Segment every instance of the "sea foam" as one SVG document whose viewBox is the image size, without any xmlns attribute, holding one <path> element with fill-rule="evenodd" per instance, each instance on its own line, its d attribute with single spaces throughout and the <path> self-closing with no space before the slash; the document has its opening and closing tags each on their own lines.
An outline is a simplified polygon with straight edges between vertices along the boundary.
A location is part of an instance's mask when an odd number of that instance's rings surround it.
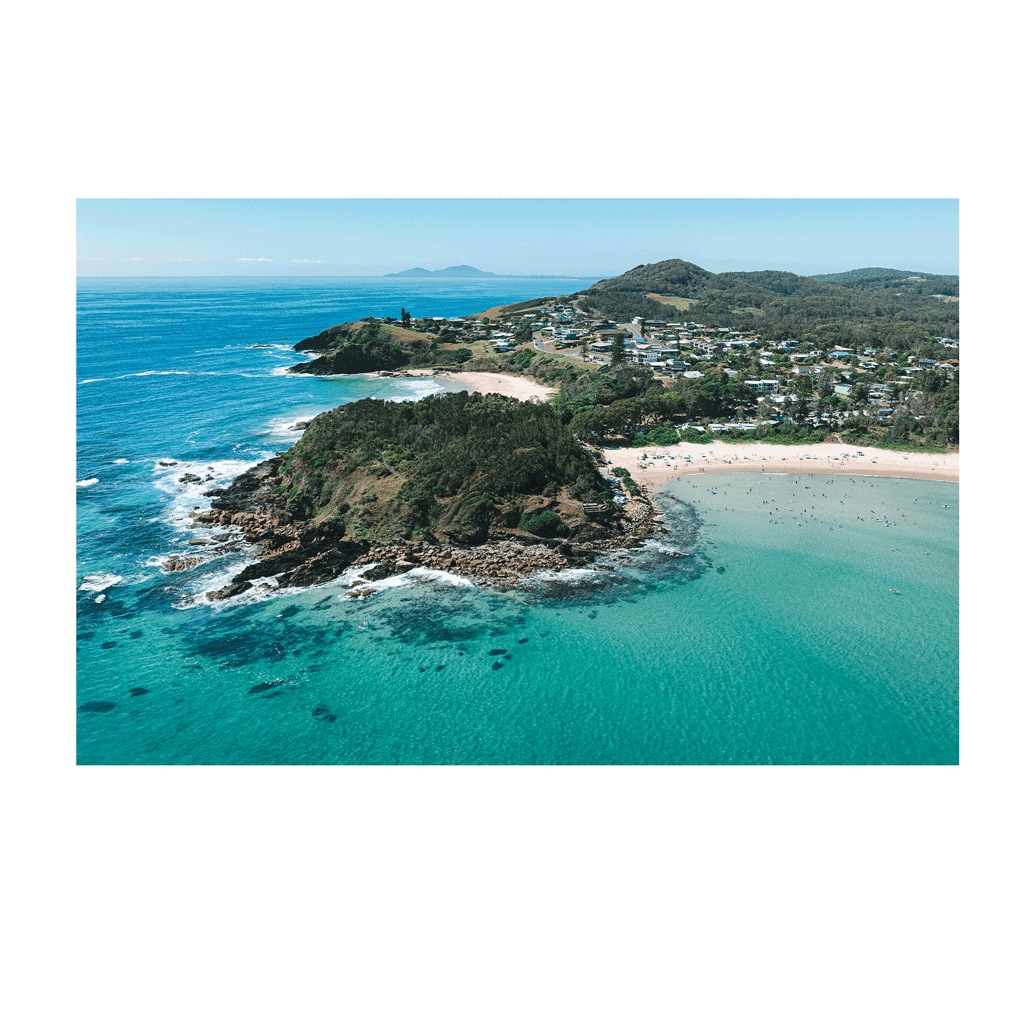
<svg viewBox="0 0 1028 1028">
<path fill-rule="evenodd" d="M 78 588 L 79 590 L 89 592 L 101 592 L 120 582 L 124 581 L 122 576 L 110 572 L 106 573 L 99 573 L 84 576 Z"/>
</svg>

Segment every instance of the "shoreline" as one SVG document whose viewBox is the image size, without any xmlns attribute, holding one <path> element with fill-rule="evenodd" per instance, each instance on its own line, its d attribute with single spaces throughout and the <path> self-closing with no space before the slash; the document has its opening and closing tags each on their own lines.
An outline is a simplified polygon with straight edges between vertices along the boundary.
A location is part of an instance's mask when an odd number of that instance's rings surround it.
<svg viewBox="0 0 1028 1028">
<path fill-rule="evenodd" d="M 625 467 L 642 488 L 658 490 L 677 478 L 708 473 L 797 473 L 827 475 L 838 474 L 959 482 L 959 452 L 932 454 L 886 450 L 871 447 L 859 449 L 849 444 L 817 443 L 806 447 L 746 441 L 740 443 L 720 441 L 706 444 L 679 443 L 672 446 L 648 448 L 602 448 L 603 457 L 613 466 Z"/>
<path fill-rule="evenodd" d="M 405 369 L 399 373 L 394 372 L 384 375 L 380 372 L 373 373 L 378 377 L 430 377 L 447 379 L 465 386 L 469 392 L 485 393 L 498 393 L 504 396 L 524 401 L 535 399 L 543 402 L 559 392 L 555 387 L 542 385 L 530 379 L 508 374 L 481 372 L 461 372 L 441 371 L 430 368 Z"/>
</svg>

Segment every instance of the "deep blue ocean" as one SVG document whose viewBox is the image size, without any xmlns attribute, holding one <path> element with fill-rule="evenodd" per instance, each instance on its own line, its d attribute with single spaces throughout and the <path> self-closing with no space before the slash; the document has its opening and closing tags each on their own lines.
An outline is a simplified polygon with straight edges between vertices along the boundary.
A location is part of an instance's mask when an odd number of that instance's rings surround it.
<svg viewBox="0 0 1028 1028">
<path fill-rule="evenodd" d="M 210 502 L 202 493 L 301 438 L 295 422 L 365 396 L 410 400 L 454 385 L 446 382 L 284 376 L 296 342 L 334 324 L 368 315 L 469 315 L 501 303 L 583 289 L 592 280 L 183 279 L 79 279 L 77 301 L 77 756 L 81 764 L 428 764 L 952 764 L 958 762 L 958 485 L 863 477 L 735 473 L 677 480 L 657 498 L 667 512 L 668 535 L 593 569 L 539 578 L 532 592 L 494 593 L 439 574 L 388 580 L 368 599 L 347 600 L 347 581 L 214 603 L 203 598 L 247 563 L 254 549 L 225 533 L 190 528 L 189 512 Z M 161 567 L 170 555 L 201 556 L 204 563 L 174 574 Z"/>
</svg>

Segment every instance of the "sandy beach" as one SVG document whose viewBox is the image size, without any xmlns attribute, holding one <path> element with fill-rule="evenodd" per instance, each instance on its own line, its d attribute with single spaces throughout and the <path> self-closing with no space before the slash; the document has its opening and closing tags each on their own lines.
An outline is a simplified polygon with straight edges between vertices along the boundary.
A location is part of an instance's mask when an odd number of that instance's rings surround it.
<svg viewBox="0 0 1028 1028">
<path fill-rule="evenodd" d="M 557 393 L 557 389 L 540 384 L 518 376 L 494 373 L 474 372 L 437 372 L 432 369 L 412 369 L 406 373 L 413 375 L 426 375 L 439 378 L 445 378 L 465 386 L 469 392 L 487 393 L 496 393 L 521 400 L 537 399 L 544 400 Z"/>
<path fill-rule="evenodd" d="M 732 472 L 839 474 L 959 481 L 959 453 L 937 454 L 909 453 L 872 448 L 859 449 L 847 444 L 823 443 L 800 446 L 791 446 L 746 442 L 715 442 L 702 445 L 682 443 L 667 447 L 603 449 L 604 457 L 615 466 L 625 467 L 639 484 L 655 491 L 671 480 L 687 475 Z"/>
</svg>

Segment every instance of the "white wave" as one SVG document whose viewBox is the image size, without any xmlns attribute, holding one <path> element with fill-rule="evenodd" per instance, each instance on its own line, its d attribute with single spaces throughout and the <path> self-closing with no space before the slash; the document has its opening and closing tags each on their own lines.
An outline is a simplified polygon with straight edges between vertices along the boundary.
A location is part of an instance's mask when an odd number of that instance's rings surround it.
<svg viewBox="0 0 1028 1028">
<path fill-rule="evenodd" d="M 350 586 L 350 592 L 357 588 L 362 592 L 376 594 L 380 592 L 409 585 L 415 582 L 433 582 L 465 588 L 477 588 L 472 581 L 455 574 L 441 570 L 419 567 L 373 582 L 366 582 L 352 569 L 331 584 Z M 337 598 L 341 601 L 350 601 L 349 597 L 344 594 Z M 363 570 L 374 565 L 365 565 Z"/>
<path fill-rule="evenodd" d="M 207 538 L 214 532 L 225 532 L 224 526 L 193 526 L 191 522 L 195 510 L 204 510 L 210 508 L 210 499 L 203 494 L 210 490 L 226 486 L 245 471 L 272 454 L 268 453 L 257 459 L 234 459 L 205 462 L 176 461 L 174 466 L 162 466 L 160 461 L 155 462 L 153 472 L 154 486 L 169 498 L 161 521 L 172 524 L 178 531 L 188 531 L 196 537 Z M 188 473 L 200 481 L 184 482 L 180 481 Z"/>
<path fill-rule="evenodd" d="M 99 481 L 99 479 L 95 477 L 75 482 L 78 488 L 85 488 L 97 484 Z"/>
<path fill-rule="evenodd" d="M 596 583 L 606 578 L 608 571 L 591 568 L 570 568 L 558 570 L 547 570 L 536 572 L 527 577 L 527 581 L 550 582 L 560 582 L 564 583 L 573 582 L 588 584 Z"/>
<path fill-rule="evenodd" d="M 316 410 L 303 412 L 287 416 L 274 418 L 259 432 L 260 436 L 270 436 L 284 440 L 290 443 L 295 442 L 300 436 L 304 430 L 296 427 L 299 422 L 309 422 L 319 414 L 324 412 L 323 407 Z"/>
<path fill-rule="evenodd" d="M 117 465 L 121 465 L 128 464 L 129 460 L 125 458 L 120 458 L 113 460 L 112 464 L 113 463 Z"/>
<path fill-rule="evenodd" d="M 134 377 L 167 376 L 171 375 L 178 376 L 212 376 L 216 377 L 229 376 L 259 378 L 264 376 L 260 374 L 249 374 L 237 371 L 194 371 L 172 370 L 149 370 L 143 372 L 129 373 L 108 378 L 98 378 L 79 380 L 78 385 L 122 380 Z"/>
<path fill-rule="evenodd" d="M 122 576 L 112 573 L 99 573 L 84 576 L 78 588 L 79 590 L 89 592 L 101 592 L 120 582 L 124 581 Z"/>
<path fill-rule="evenodd" d="M 685 553 L 680 548 L 669 545 L 655 538 L 651 538 L 644 541 L 643 545 L 638 548 L 639 552 L 652 552 L 672 554 L 680 554 Z"/>
<path fill-rule="evenodd" d="M 419 400 L 445 391 L 445 386 L 437 380 L 430 378 L 423 378 L 419 380 L 402 380 L 402 387 L 404 391 L 404 396 L 392 398 L 395 402 L 410 400 Z M 397 380 L 388 380 L 390 384 L 397 383 Z"/>
</svg>

